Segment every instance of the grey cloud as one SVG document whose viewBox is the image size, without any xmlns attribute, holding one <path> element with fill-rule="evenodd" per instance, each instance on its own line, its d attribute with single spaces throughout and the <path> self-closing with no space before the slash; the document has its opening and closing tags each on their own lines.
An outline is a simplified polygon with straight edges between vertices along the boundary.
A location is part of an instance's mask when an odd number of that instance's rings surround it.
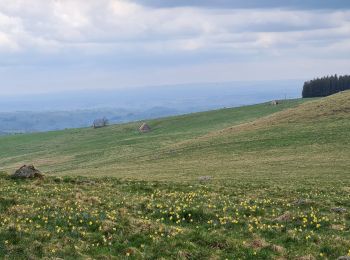
<svg viewBox="0 0 350 260">
<path fill-rule="evenodd" d="M 249 74 L 249 69 L 258 70 L 258 66 L 276 68 L 276 72 L 266 71 L 266 77 L 272 77 L 281 72 L 275 64 L 282 61 L 284 68 L 293 71 L 289 77 L 298 77 L 300 65 L 299 59 L 316 66 L 320 59 L 327 59 L 322 64 L 348 64 L 350 52 L 350 9 L 345 8 L 347 1 L 307 1 L 285 1 L 289 4 L 279 4 L 283 1 L 254 1 L 247 2 L 232 0 L 199 1 L 139 0 L 139 4 L 126 0 L 79 0 L 67 2 L 57 1 L 25 0 L 3 0 L 0 5 L 0 75 L 7 78 L 8 85 L 17 85 L 16 80 L 26 74 L 29 80 L 23 80 L 23 85 L 41 83 L 43 87 L 47 82 L 41 82 L 42 70 L 54 81 L 67 75 L 80 82 L 79 77 L 96 75 L 98 79 L 111 77 L 110 84 L 119 83 L 118 74 L 122 84 L 156 84 L 160 73 L 164 73 L 162 82 L 178 80 L 183 82 L 197 80 L 207 71 L 209 80 L 221 79 L 217 71 L 222 70 L 228 80 L 239 79 L 240 75 Z M 181 6 L 183 8 L 154 8 L 150 6 L 162 7 Z M 238 72 L 230 78 L 233 67 Z M 231 63 L 236 63 L 230 68 L 223 65 Z M 186 68 L 191 68 L 193 73 L 187 73 Z M 338 3 L 342 3 L 345 10 L 337 10 L 342 6 Z M 11 6 L 16 1 L 22 4 Z M 333 10 L 319 10 L 326 7 Z M 317 10 L 305 10 L 310 7 Z M 292 7 L 300 10 L 287 9 Z M 194 6 L 207 8 L 192 8 Z"/>
<path fill-rule="evenodd" d="M 135 2 L 145 5 L 156 7 L 178 7 L 185 6 L 200 7 L 223 8 L 233 8 L 237 9 L 242 8 L 277 8 L 310 9 L 337 9 L 350 8 L 350 2 L 346 0 L 290 0 L 288 1 L 274 0 L 221 0 L 135 0 Z"/>
</svg>

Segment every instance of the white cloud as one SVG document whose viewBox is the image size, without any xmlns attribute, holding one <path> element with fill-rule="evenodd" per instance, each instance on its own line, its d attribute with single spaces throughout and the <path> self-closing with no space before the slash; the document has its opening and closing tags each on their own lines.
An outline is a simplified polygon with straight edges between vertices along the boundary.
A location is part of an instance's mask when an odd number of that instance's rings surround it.
<svg viewBox="0 0 350 260">
<path fill-rule="evenodd" d="M 307 44 L 312 34 L 318 39 L 334 37 L 349 37 L 350 11 L 334 11 L 329 13 L 317 11 L 259 10 L 210 10 L 195 8 L 174 8 L 152 9 L 124 0 L 91 0 L 87 1 L 79 0 L 68 1 L 60 0 L 3 0 L 0 4 L 0 30 L 3 35 L 3 42 L 7 41 L 6 46 L 11 44 L 29 52 L 33 48 L 40 51 L 70 49 L 86 51 L 86 46 L 90 46 L 90 50 L 94 48 L 103 48 L 106 44 L 110 47 L 105 50 L 111 51 L 113 43 L 119 49 L 135 52 L 134 47 L 139 49 L 140 43 L 144 43 L 140 50 L 151 50 L 153 45 L 165 51 L 209 50 L 223 47 L 235 50 L 239 47 L 257 49 L 262 49 L 282 47 L 284 43 L 298 45 L 302 41 Z"/>
<path fill-rule="evenodd" d="M 0 0 L 0 66 L 17 66 L 44 66 L 53 70 L 61 66 L 68 66 L 70 62 L 77 66 L 87 66 L 92 63 L 95 68 L 106 68 L 107 64 L 112 64 L 106 70 L 113 71 L 114 67 L 130 70 L 130 75 L 136 66 L 141 75 L 143 70 L 146 75 L 139 77 L 148 79 L 149 67 L 161 70 L 166 69 L 180 71 L 179 67 L 211 68 L 214 72 L 213 64 L 235 79 L 248 73 L 230 74 L 230 68 L 218 64 L 226 64 L 230 59 L 242 65 L 234 67 L 239 71 L 255 68 L 258 61 L 262 66 L 274 68 L 283 60 L 284 64 L 290 64 L 291 77 L 302 76 L 304 72 L 296 73 L 300 66 L 294 60 L 298 58 L 304 61 L 311 60 L 306 64 L 311 64 L 318 59 L 328 59 L 333 65 L 340 59 L 350 58 L 350 10 L 293 10 L 271 9 L 221 9 L 188 7 L 166 8 L 152 8 L 126 0 Z M 181 71 L 182 75 L 175 80 L 192 81 L 190 74 Z M 220 73 L 213 73 L 211 77 L 220 79 Z M 278 72 L 267 74 L 267 77 L 273 77 Z"/>
<path fill-rule="evenodd" d="M 17 43 L 8 35 L 4 33 L 0 32 L 0 48 L 3 52 L 6 51 L 15 51 L 19 50 L 19 47 Z"/>
</svg>

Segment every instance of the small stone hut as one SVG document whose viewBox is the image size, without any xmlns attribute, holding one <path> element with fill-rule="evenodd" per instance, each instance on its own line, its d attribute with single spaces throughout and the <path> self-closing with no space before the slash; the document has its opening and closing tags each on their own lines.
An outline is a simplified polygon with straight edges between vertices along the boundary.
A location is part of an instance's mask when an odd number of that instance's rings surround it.
<svg viewBox="0 0 350 260">
<path fill-rule="evenodd" d="M 272 102 L 271 100 L 271 105 L 275 106 L 279 104 L 279 101 L 277 100 L 273 100 Z"/>
<path fill-rule="evenodd" d="M 139 132 L 144 133 L 150 132 L 151 130 L 150 126 L 146 123 L 143 123 L 139 128 Z"/>
<path fill-rule="evenodd" d="M 105 118 L 95 119 L 93 122 L 93 128 L 99 128 L 104 127 L 108 125 L 108 119 L 104 117 Z"/>
</svg>

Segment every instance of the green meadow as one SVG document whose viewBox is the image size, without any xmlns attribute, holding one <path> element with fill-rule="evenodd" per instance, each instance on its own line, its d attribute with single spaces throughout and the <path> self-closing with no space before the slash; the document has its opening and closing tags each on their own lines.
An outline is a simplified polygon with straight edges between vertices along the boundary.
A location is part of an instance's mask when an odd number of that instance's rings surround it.
<svg viewBox="0 0 350 260">
<path fill-rule="evenodd" d="M 285 100 L 276 106 L 267 103 L 151 120 L 147 121 L 153 131 L 139 134 L 140 121 L 97 129 L 90 128 L 0 137 L 0 258 L 19 259 L 226 259 L 333 259 L 350 254 L 350 92 L 346 91 L 325 98 Z M 46 175 L 44 179 L 28 180 L 13 180 L 8 175 L 24 164 L 33 164 Z"/>
</svg>

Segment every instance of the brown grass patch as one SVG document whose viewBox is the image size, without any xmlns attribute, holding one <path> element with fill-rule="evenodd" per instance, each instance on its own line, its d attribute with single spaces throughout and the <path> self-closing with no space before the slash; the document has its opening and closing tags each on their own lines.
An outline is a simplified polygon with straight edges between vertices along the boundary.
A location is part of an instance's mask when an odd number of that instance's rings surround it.
<svg viewBox="0 0 350 260">
<path fill-rule="evenodd" d="M 311 255 L 306 255 L 308 256 L 302 256 L 295 259 L 297 260 L 315 260 L 316 258 L 315 257 Z"/>
<path fill-rule="evenodd" d="M 281 222 L 286 222 L 291 221 L 293 217 L 291 213 L 287 211 L 288 212 L 286 212 L 280 216 L 274 219 L 274 221 Z"/>
<path fill-rule="evenodd" d="M 286 251 L 287 250 L 283 247 L 278 245 L 272 245 L 271 248 L 274 252 L 281 254 L 284 254 Z"/>
<path fill-rule="evenodd" d="M 264 240 L 260 238 L 257 238 L 255 239 L 249 243 L 249 246 L 254 249 L 260 249 L 268 247 L 270 244 L 268 243 Z"/>
<path fill-rule="evenodd" d="M 12 215 L 16 215 L 14 216 L 20 215 L 27 214 L 25 213 L 31 212 L 32 208 L 33 210 L 32 206 L 26 205 L 15 205 L 13 206 L 8 209 L 8 213 Z"/>
</svg>

